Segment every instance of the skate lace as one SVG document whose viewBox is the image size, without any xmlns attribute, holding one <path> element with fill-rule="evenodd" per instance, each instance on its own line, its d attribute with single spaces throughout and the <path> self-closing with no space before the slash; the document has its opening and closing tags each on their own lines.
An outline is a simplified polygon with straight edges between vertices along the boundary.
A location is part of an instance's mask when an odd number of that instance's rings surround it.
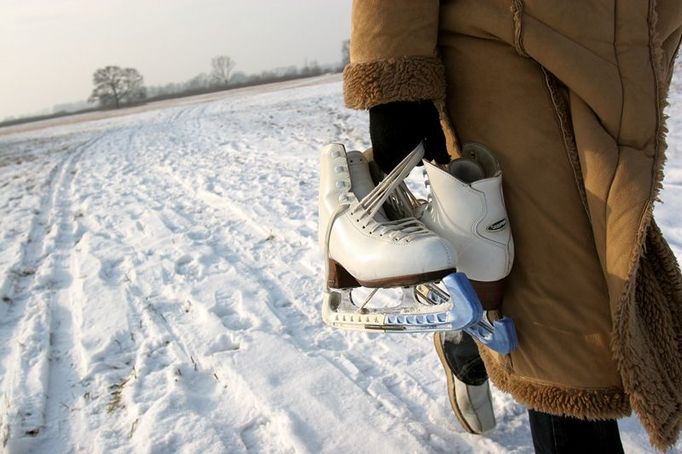
<svg viewBox="0 0 682 454">
<path fill-rule="evenodd" d="M 351 208 L 350 215 L 358 222 L 362 222 L 362 229 L 368 229 L 368 233 L 386 236 L 395 241 L 410 241 L 418 237 L 432 234 L 426 227 L 409 212 L 404 212 L 402 218 L 391 221 L 377 222 L 375 216 L 385 202 L 392 196 L 397 196 L 399 188 L 404 184 L 404 180 L 423 157 L 424 151 L 423 146 L 420 144 L 402 161 L 371 191 L 356 205 Z"/>
</svg>

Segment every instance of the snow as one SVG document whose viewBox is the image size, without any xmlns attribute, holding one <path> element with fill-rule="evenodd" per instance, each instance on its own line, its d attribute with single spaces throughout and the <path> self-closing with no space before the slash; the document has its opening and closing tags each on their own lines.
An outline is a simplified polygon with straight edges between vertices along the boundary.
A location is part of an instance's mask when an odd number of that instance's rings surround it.
<svg viewBox="0 0 682 454">
<path fill-rule="evenodd" d="M 343 109 L 340 79 L 336 76 L 233 91 L 155 104 L 113 114 L 98 114 L 0 131 L 0 439 L 6 452 L 393 452 L 532 453 L 525 409 L 494 388 L 493 395 L 498 427 L 484 437 L 463 433 L 449 408 L 444 377 L 428 335 L 383 335 L 338 331 L 325 326 L 320 318 L 322 263 L 317 244 L 317 156 L 322 145 L 339 141 L 356 150 L 368 146 L 367 114 Z M 679 258 L 682 254 L 682 154 L 682 93 L 676 83 L 672 100 L 667 176 L 656 216 Z M 650 452 L 646 436 L 635 416 L 619 421 L 626 452 Z"/>
</svg>

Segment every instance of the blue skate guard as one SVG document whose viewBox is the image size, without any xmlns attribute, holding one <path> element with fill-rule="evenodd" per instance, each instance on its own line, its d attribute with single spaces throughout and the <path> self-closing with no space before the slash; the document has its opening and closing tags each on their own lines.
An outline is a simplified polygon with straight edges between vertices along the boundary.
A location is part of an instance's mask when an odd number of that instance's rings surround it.
<svg viewBox="0 0 682 454">
<path fill-rule="evenodd" d="M 373 291 L 364 303 L 360 305 L 353 301 L 351 289 L 332 289 L 324 292 L 322 313 L 325 323 L 333 327 L 354 330 L 407 333 L 463 330 L 492 349 L 504 354 L 508 353 L 516 347 L 516 336 L 513 322 L 507 318 L 489 322 L 476 293 L 465 274 L 455 271 L 441 280 L 444 290 L 433 282 L 404 288 L 402 301 L 398 306 L 387 308 L 364 308 L 374 293 Z"/>
<path fill-rule="evenodd" d="M 444 278 L 442 282 L 450 295 L 456 302 L 453 308 L 457 319 L 462 321 L 474 319 L 473 322 L 465 324 L 461 329 L 488 347 L 504 355 L 508 354 L 516 348 L 517 344 L 515 325 L 510 318 L 504 317 L 491 323 L 481 305 L 477 295 L 470 282 L 464 273 L 452 273 Z M 432 283 L 422 285 L 428 288 L 435 287 Z M 468 304 L 460 304 L 463 300 Z M 417 291 L 422 295 L 418 286 Z"/>
</svg>

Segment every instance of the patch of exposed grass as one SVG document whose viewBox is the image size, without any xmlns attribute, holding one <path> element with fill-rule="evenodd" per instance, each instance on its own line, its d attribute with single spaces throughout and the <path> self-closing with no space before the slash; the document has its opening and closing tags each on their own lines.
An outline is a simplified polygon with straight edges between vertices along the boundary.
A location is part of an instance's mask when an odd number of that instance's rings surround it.
<svg viewBox="0 0 682 454">
<path fill-rule="evenodd" d="M 132 374 L 121 379 L 119 382 L 109 386 L 110 395 L 110 399 L 108 403 L 106 408 L 108 413 L 110 414 L 116 411 L 116 410 L 125 408 L 125 406 L 122 399 L 122 395 L 125 385 L 130 381 Z"/>
<path fill-rule="evenodd" d="M 12 269 L 10 272 L 16 276 L 20 277 L 21 278 L 27 277 L 32 275 L 36 272 L 34 269 L 30 268 L 24 268 L 22 269 Z"/>
</svg>

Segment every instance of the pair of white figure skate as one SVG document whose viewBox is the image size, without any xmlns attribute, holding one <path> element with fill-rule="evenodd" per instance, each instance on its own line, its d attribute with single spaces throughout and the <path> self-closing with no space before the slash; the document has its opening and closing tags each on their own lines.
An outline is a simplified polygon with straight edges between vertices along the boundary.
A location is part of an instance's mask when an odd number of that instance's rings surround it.
<svg viewBox="0 0 682 454">
<path fill-rule="evenodd" d="M 326 281 L 323 306 L 323 317 L 326 323 L 339 328 L 383 331 L 416 332 L 463 330 L 496 351 L 507 354 L 516 346 L 516 338 L 513 323 L 507 318 L 490 321 L 479 299 L 483 300 L 486 309 L 497 308 L 502 296 L 502 282 L 509 272 L 513 261 L 513 243 L 503 199 L 499 164 L 490 151 L 478 143 L 463 146 L 464 157 L 453 161 L 444 169 L 424 161 L 426 181 L 430 188 L 429 201 L 416 200 L 403 181 L 424 155 L 421 144 L 375 186 L 366 157 L 359 151 L 347 152 L 342 144 L 330 144 L 321 151 L 319 238 L 326 261 Z M 360 286 L 370 288 L 402 287 L 404 291 L 400 304 L 389 307 L 373 307 L 369 304 L 374 292 L 360 305 L 353 300 L 352 289 Z"/>
<path fill-rule="evenodd" d="M 326 278 L 322 316 L 327 324 L 340 328 L 392 332 L 421 332 L 436 331 L 434 338 L 437 353 L 447 373 L 449 399 L 459 421 L 469 433 L 482 433 L 495 427 L 495 421 L 488 382 L 466 383 L 456 376 L 452 348 L 476 349 L 470 341 L 468 347 L 457 346 L 461 339 L 460 329 L 505 355 L 516 347 L 516 335 L 512 321 L 506 318 L 490 321 L 479 300 L 483 300 L 486 309 L 496 309 L 501 302 L 504 278 L 509 274 L 513 260 L 513 242 L 503 200 L 500 165 L 490 151 L 480 144 L 468 144 L 463 147 L 463 157 L 442 168 L 424 161 L 425 184 L 431 189 L 428 201 L 415 199 L 403 181 L 423 156 L 423 147 L 419 146 L 389 174 L 382 178 L 359 151 L 346 152 L 342 144 L 330 144 L 321 151 L 319 240 L 326 260 Z M 398 305 L 376 308 L 369 305 L 374 290 L 360 305 L 353 300 L 352 289 L 360 286 L 376 289 L 384 287 L 403 287 L 403 295 Z"/>
</svg>

